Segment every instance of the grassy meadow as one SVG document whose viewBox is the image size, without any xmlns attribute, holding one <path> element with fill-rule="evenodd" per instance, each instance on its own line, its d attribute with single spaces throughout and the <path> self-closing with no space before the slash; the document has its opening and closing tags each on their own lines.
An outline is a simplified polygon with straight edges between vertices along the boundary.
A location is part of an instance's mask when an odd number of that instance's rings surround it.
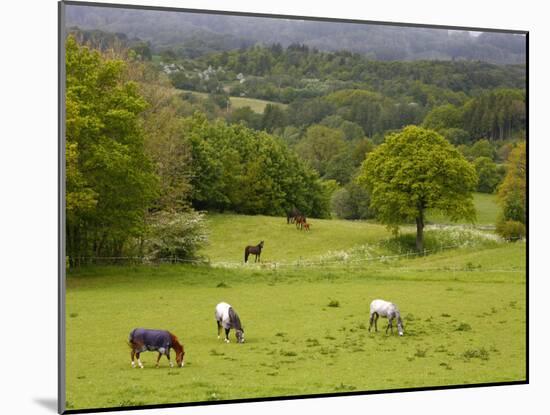
<svg viewBox="0 0 550 415">
<path fill-rule="evenodd" d="M 74 409 L 262 397 L 524 380 L 526 351 L 525 244 L 499 242 L 490 232 L 450 229 L 427 231 L 426 240 L 454 240 L 458 246 L 425 256 L 393 256 L 397 251 L 391 235 L 384 226 L 363 222 L 312 219 L 312 232 L 299 232 L 283 218 L 209 214 L 210 244 L 200 253 L 211 260 L 211 265 L 109 266 L 82 268 L 70 272 L 67 281 L 67 409 Z M 164 356 L 160 368 L 155 368 L 156 353 L 141 354 L 145 369 L 131 369 L 127 335 L 134 327 L 161 328 L 173 331 L 184 344 L 186 367 L 170 369 Z M 385 320 L 379 319 L 379 333 L 368 332 L 369 302 L 378 297 L 398 303 L 404 318 L 404 337 L 384 335 Z M 214 306 L 222 300 L 234 305 L 245 327 L 246 344 L 236 344 L 233 331 L 230 345 L 217 339 Z M 241 264 L 245 244 L 257 244 L 262 238 L 265 242 L 262 266 Z M 326 265 L 316 262 L 328 258 Z M 280 267 L 268 266 L 279 261 Z"/>
<path fill-rule="evenodd" d="M 233 96 L 229 97 L 232 109 L 236 109 L 248 106 L 254 112 L 260 114 L 264 112 L 265 107 L 269 104 L 276 105 L 282 108 L 286 107 L 288 105 L 277 102 L 259 99 L 254 98 L 242 97 L 238 97 Z M 186 92 L 201 98 L 206 99 L 210 96 L 208 93 L 186 90 L 185 91 L 174 89 L 174 92 Z"/>
<path fill-rule="evenodd" d="M 480 193 L 474 193 L 474 205 L 477 212 L 476 225 L 482 226 L 495 225 L 500 209 L 497 203 L 497 198 L 496 194 Z M 453 223 L 449 219 L 437 212 L 432 212 L 427 214 L 427 223 L 449 224 Z M 458 222 L 466 225 L 466 221 L 463 220 Z"/>
</svg>

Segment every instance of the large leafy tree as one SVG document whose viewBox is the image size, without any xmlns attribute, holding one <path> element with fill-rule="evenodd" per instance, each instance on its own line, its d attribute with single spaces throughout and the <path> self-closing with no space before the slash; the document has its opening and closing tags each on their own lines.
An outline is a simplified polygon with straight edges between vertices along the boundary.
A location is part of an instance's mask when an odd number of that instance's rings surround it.
<svg viewBox="0 0 550 415">
<path fill-rule="evenodd" d="M 358 182 L 366 187 L 371 197 L 371 206 L 379 220 L 397 231 L 400 224 L 415 221 L 417 230 L 416 245 L 417 251 L 423 251 L 423 232 L 425 224 L 426 210 L 431 209 L 441 211 L 453 220 L 464 218 L 474 221 L 475 215 L 472 193 L 477 183 L 476 173 L 472 165 L 462 156 L 458 150 L 439 134 L 433 131 L 410 125 L 399 132 L 387 136 L 385 142 L 369 154 L 362 166 Z"/>
<path fill-rule="evenodd" d="M 78 45 L 72 36 L 66 39 L 66 150 L 67 170 L 66 189 L 67 211 L 67 254 L 73 258 L 88 255 L 117 255 L 121 253 L 125 242 L 130 236 L 138 236 L 143 233 L 145 211 L 156 194 L 157 181 L 148 158 L 144 155 L 143 134 L 139 116 L 146 107 L 146 103 L 139 94 L 136 83 L 124 81 L 125 65 L 123 61 L 105 59 L 99 53 Z"/>
</svg>

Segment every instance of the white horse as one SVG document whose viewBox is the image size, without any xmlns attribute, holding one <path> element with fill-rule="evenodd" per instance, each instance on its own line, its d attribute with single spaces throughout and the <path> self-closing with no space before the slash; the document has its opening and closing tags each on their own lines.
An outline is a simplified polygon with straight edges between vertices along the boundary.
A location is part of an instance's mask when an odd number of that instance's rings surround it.
<svg viewBox="0 0 550 415">
<path fill-rule="evenodd" d="M 389 328 L 393 335 L 393 320 L 396 319 L 397 321 L 397 329 L 400 336 L 402 336 L 404 331 L 403 329 L 403 325 L 399 310 L 395 304 L 380 299 L 376 299 L 370 303 L 370 319 L 369 332 L 371 329 L 374 322 L 375 329 L 377 332 L 377 321 L 379 316 L 388 318 L 388 325 L 386 329 L 386 335 Z"/>
<path fill-rule="evenodd" d="M 244 343 L 244 330 L 241 323 L 240 318 L 234 310 L 232 306 L 224 302 L 220 302 L 216 307 L 215 312 L 215 316 L 217 325 L 218 335 L 218 339 L 220 338 L 220 334 L 222 326 L 225 330 L 225 342 L 229 344 L 229 333 L 231 328 L 235 329 L 235 333 L 238 343 Z"/>
</svg>

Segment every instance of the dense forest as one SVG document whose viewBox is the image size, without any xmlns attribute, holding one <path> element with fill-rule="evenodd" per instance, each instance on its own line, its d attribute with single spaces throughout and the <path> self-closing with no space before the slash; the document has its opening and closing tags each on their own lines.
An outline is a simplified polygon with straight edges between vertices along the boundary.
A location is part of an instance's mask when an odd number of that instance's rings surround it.
<svg viewBox="0 0 550 415">
<path fill-rule="evenodd" d="M 382 61 L 353 51 L 323 51 L 302 43 L 247 45 L 207 52 L 192 42 L 185 44 L 196 53 L 183 53 L 179 47 L 162 47 L 126 34 L 71 28 L 66 42 L 67 82 L 67 252 L 73 263 L 92 257 L 135 255 L 159 258 L 169 256 L 192 257 L 206 240 L 202 211 L 230 211 L 246 214 L 282 215 L 294 206 L 310 217 L 374 218 L 368 191 L 357 180 L 366 157 L 390 135 L 412 124 L 432 130 L 457 148 L 476 170 L 478 192 L 494 193 L 502 182 L 513 184 L 511 160 L 520 160 L 526 126 L 525 65 L 498 65 L 481 61 L 447 60 Z M 500 185 L 501 200 L 510 210 L 504 219 L 525 223 L 522 197 Z M 234 105 L 234 98 L 250 100 L 250 105 Z M 259 99 L 266 100 L 260 111 L 252 105 Z"/>
</svg>

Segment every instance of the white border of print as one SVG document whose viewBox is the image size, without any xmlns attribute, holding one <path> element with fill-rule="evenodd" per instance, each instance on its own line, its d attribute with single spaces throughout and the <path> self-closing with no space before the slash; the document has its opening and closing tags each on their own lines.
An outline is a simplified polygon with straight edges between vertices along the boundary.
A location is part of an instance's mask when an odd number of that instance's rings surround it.
<svg viewBox="0 0 550 415">
<path fill-rule="evenodd" d="M 28 339 L 16 351 L 5 349 L 0 372 L 3 385 L 2 410 L 7 413 L 53 414 L 56 406 L 57 335 L 57 0 L 21 0 L 3 3 L 0 24 L 3 58 L 0 67 L 3 90 L 1 105 L 0 175 L 2 194 L 0 206 L 0 250 L 2 254 L 0 303 L 3 331 L 11 333 L 11 338 Z M 549 229 L 546 184 L 550 175 L 547 158 L 550 153 L 550 145 L 546 125 L 549 90 L 549 58 L 545 51 L 550 40 L 550 27 L 543 3 L 497 0 L 468 0 L 452 3 L 431 0 L 378 2 L 344 0 L 323 3 L 314 0 L 265 2 L 246 0 L 133 0 L 120 3 L 218 10 L 462 26 L 503 28 L 530 31 L 530 224 L 530 385 L 496 387 L 254 403 L 141 411 L 145 414 L 218 414 L 222 409 L 225 415 L 304 413 L 326 414 L 345 411 L 350 414 L 385 412 L 412 415 L 481 413 L 518 414 L 545 404 L 544 396 L 550 385 L 545 369 L 549 369 L 548 332 L 545 324 L 547 296 L 550 291 L 550 277 L 544 273 L 546 248 L 545 231 Z"/>
</svg>

